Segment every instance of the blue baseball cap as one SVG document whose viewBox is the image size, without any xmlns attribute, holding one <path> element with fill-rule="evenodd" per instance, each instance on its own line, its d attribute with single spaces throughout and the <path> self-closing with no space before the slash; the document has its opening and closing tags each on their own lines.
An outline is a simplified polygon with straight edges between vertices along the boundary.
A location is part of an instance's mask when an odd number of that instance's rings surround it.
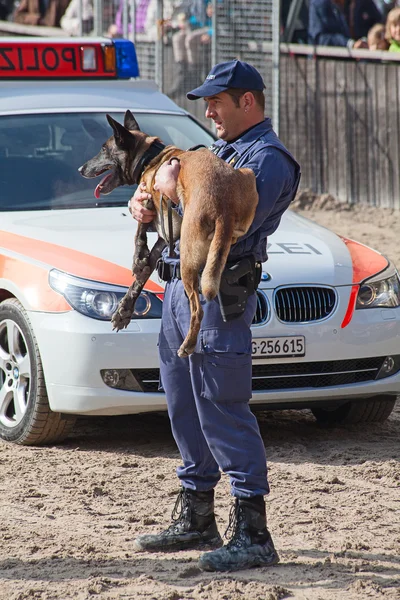
<svg viewBox="0 0 400 600">
<path fill-rule="evenodd" d="M 237 60 L 227 62 L 219 63 L 212 68 L 203 84 L 187 94 L 188 100 L 195 100 L 202 97 L 212 96 L 231 88 L 237 88 L 249 90 L 262 90 L 266 88 L 260 73 L 251 64 Z"/>
</svg>

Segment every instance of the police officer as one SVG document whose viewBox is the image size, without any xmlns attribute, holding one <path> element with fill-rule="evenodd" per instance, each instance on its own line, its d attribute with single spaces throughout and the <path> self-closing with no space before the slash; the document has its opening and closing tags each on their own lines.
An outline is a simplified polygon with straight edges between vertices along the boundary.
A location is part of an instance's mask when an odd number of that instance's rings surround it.
<svg viewBox="0 0 400 600">
<path fill-rule="evenodd" d="M 135 541 L 136 550 L 159 551 L 173 551 L 191 548 L 219 548 L 200 555 L 199 567 L 209 571 L 231 571 L 250 567 L 273 565 L 280 561 L 267 527 L 264 497 L 269 493 L 265 451 L 256 419 L 250 409 L 252 364 L 251 359 L 251 325 L 256 307 L 254 277 L 238 283 L 252 286 L 245 306 L 231 319 L 224 320 L 220 304 L 221 297 L 211 302 L 202 301 L 204 313 L 197 348 L 189 358 L 179 358 L 176 353 L 188 331 L 190 315 L 189 303 L 179 276 L 179 242 L 173 258 L 164 252 L 164 270 L 166 283 L 159 347 L 161 384 L 165 390 L 172 429 L 183 463 L 176 471 L 181 485 L 169 529 L 158 534 L 139 536 Z M 254 264 L 267 260 L 267 237 L 277 229 L 282 215 L 294 198 L 300 178 L 300 167 L 273 131 L 270 119 L 264 117 L 264 83 L 259 72 L 250 64 L 235 60 L 214 66 L 203 84 L 186 95 L 189 100 L 205 99 L 206 117 L 214 120 L 218 139 L 210 149 L 235 168 L 248 167 L 255 172 L 259 200 L 253 224 L 247 233 L 232 246 L 227 267 L 239 264 L 244 257 Z M 214 489 L 221 476 L 220 471 L 228 474 L 234 499 L 228 528 L 231 534 L 230 541 L 224 546 L 216 524 L 214 512 Z M 157 187 L 173 201 L 179 202 L 175 187 L 180 165 L 174 162 L 159 168 L 156 180 Z M 138 188 L 129 205 L 134 218 L 141 222 L 151 222 L 155 213 L 144 208 L 141 203 L 150 196 L 144 188 Z"/>
</svg>

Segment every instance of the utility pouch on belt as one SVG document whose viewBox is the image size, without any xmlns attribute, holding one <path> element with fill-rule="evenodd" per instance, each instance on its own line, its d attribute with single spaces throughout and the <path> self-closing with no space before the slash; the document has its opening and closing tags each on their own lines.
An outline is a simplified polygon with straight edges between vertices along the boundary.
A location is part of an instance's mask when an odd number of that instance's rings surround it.
<svg viewBox="0 0 400 600">
<path fill-rule="evenodd" d="M 162 258 L 159 258 L 156 264 L 156 269 L 161 280 L 165 281 L 169 281 L 171 279 L 170 274 L 169 264 L 165 263 Z"/>
<path fill-rule="evenodd" d="M 174 277 L 179 279 L 181 278 L 180 271 L 180 267 L 179 263 L 174 265 L 169 263 L 164 262 L 162 258 L 159 258 L 156 264 L 156 269 L 160 279 L 167 282 L 174 278 Z"/>
<path fill-rule="evenodd" d="M 247 257 L 232 263 L 227 264 L 222 274 L 220 288 L 218 296 L 221 314 L 224 322 L 232 320 L 241 316 L 245 310 L 248 297 L 256 290 L 261 278 L 261 265 L 255 262 L 253 257 Z"/>
</svg>

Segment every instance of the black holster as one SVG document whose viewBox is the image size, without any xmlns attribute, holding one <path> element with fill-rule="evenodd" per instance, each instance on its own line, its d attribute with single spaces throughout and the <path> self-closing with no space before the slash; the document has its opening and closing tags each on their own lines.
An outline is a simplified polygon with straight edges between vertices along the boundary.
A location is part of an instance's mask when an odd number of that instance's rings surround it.
<svg viewBox="0 0 400 600">
<path fill-rule="evenodd" d="M 222 274 L 220 288 L 218 296 L 222 318 L 226 322 L 237 318 L 241 316 L 245 310 L 248 298 L 255 292 L 261 279 L 262 269 L 260 263 L 256 263 L 254 257 L 247 257 L 234 262 L 228 263 Z"/>
<path fill-rule="evenodd" d="M 164 262 L 162 257 L 158 259 L 156 265 L 156 269 L 160 279 L 166 282 L 171 281 L 171 279 L 176 278 L 181 279 L 180 268 L 180 263 L 174 264 Z"/>
</svg>

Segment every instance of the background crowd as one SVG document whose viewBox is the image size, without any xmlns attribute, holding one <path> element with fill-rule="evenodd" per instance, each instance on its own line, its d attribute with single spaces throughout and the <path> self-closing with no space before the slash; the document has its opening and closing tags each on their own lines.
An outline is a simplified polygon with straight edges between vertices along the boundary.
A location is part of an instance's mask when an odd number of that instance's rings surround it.
<svg viewBox="0 0 400 600">
<path fill-rule="evenodd" d="M 341 46 L 351 48 L 368 48 L 372 50 L 379 50 L 400 51 L 400 2 L 382 2 L 378 0 L 310 0 L 308 14 L 308 42 L 315 45 L 334 46 Z"/>
<path fill-rule="evenodd" d="M 299 26 L 292 39 L 286 41 L 316 45 L 335 46 L 400 52 L 400 0 L 303 0 L 298 15 Z M 205 76 L 209 69 L 212 28 L 212 3 L 208 0 L 163 0 L 163 20 L 161 24 L 157 19 L 157 0 L 135 0 L 135 35 L 138 42 L 154 42 L 160 35 L 165 44 L 170 46 L 175 64 L 174 71 L 175 76 L 169 94 L 173 97 L 185 91 L 186 87 L 192 87 Z M 0 19 L 28 25 L 41 25 L 61 28 L 67 35 L 89 34 L 94 33 L 94 11 L 93 0 L 0 0 Z M 113 38 L 131 33 L 132 19 L 128 9 L 123 5 L 127 0 L 104 0 L 103 5 L 103 16 L 104 34 Z M 282 39 L 285 39 L 285 29 L 293 0 L 281 0 Z M 247 16 L 236 11 L 233 19 L 242 18 L 245 26 Z M 228 0 L 218 0 L 222 8 L 229 10 Z M 128 27 L 123 25 L 125 12 L 128 11 Z M 248 12 L 250 4 L 243 1 L 244 10 Z"/>
<path fill-rule="evenodd" d="M 339 46 L 379 50 L 400 51 L 400 0 L 303 0 L 299 17 L 301 34 L 289 41 L 328 46 Z M 164 0 L 163 4 L 164 18 L 162 26 L 163 41 L 172 45 L 174 58 L 180 72 L 197 69 L 201 60 L 201 51 L 210 46 L 211 37 L 212 7 L 210 0 Z M 24 24 L 60 27 L 69 35 L 78 35 L 81 21 L 84 35 L 93 31 L 93 0 L 81 0 L 81 15 L 79 15 L 79 0 L 0 0 L 0 20 L 6 20 Z M 158 35 L 157 12 L 157 0 L 136 0 L 136 33 L 140 41 L 155 41 Z M 104 33 L 110 37 L 121 37 L 123 33 L 124 0 L 112 0 L 103 4 L 103 21 L 105 25 Z M 283 30 L 292 0 L 282 0 L 281 5 Z M 228 0 L 219 0 L 221 4 Z M 128 22 L 132 21 L 128 13 Z"/>
</svg>

